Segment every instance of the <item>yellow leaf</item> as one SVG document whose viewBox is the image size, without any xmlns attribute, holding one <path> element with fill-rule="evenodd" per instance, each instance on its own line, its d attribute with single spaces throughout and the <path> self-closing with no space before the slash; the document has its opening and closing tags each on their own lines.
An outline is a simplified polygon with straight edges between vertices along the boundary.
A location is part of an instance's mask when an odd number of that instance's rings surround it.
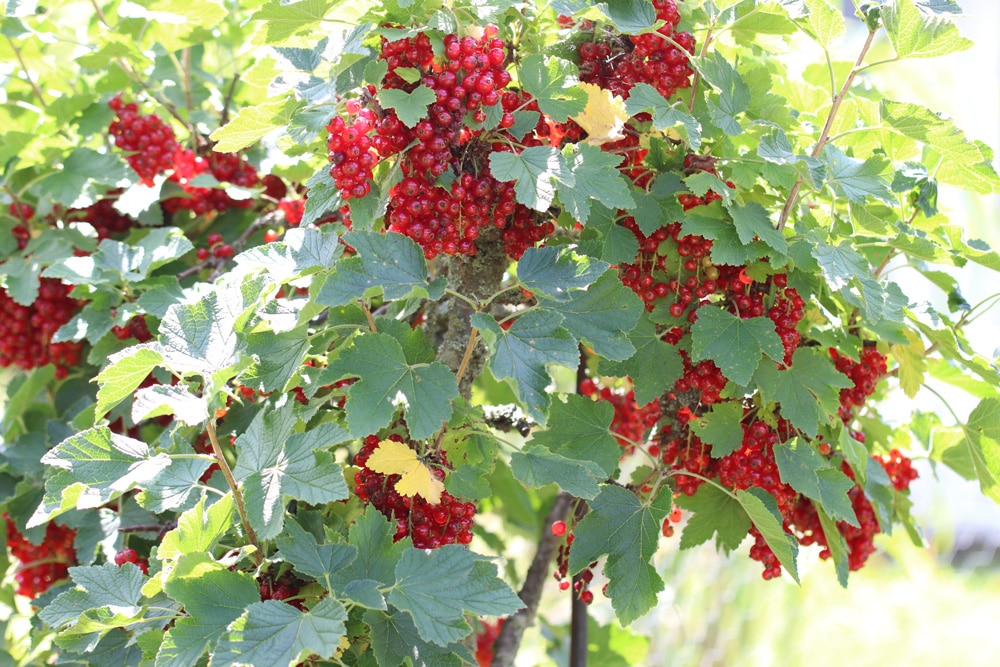
<svg viewBox="0 0 1000 667">
<path fill-rule="evenodd" d="M 908 340 L 908 345 L 901 345 L 895 344 L 891 346 L 891 352 L 899 367 L 898 377 L 901 387 L 909 398 L 915 397 L 924 382 L 924 375 L 926 368 L 926 356 L 925 347 L 919 335 L 908 329 L 905 333 Z"/>
<path fill-rule="evenodd" d="M 588 99 L 584 112 L 572 117 L 588 134 L 587 141 L 592 144 L 599 145 L 624 139 L 624 126 L 629 117 L 621 97 L 613 95 L 610 91 L 603 89 L 596 85 L 587 83 L 582 83 L 578 85 L 586 92 Z"/>
<path fill-rule="evenodd" d="M 369 469 L 382 474 L 390 475 L 397 474 L 402 476 L 395 486 L 396 491 L 403 496 L 412 497 L 418 494 L 431 504 L 439 504 L 444 488 L 443 482 L 436 478 L 430 468 L 418 459 L 416 452 L 403 443 L 387 439 L 380 442 L 378 448 L 369 456 L 366 465 Z"/>
</svg>

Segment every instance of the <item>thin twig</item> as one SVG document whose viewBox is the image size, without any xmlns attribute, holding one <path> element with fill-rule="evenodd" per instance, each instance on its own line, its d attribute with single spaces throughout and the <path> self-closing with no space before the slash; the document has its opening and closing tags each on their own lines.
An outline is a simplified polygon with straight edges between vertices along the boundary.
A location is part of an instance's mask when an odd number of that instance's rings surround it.
<svg viewBox="0 0 1000 667">
<path fill-rule="evenodd" d="M 833 99 L 831 108 L 820 136 L 811 154 L 811 158 L 817 158 L 828 141 L 833 124 L 841 104 L 844 100 L 873 42 L 877 31 L 870 31 L 854 66 L 845 81 L 840 91 Z M 777 228 L 782 231 L 786 225 L 791 212 L 795 205 L 804 182 L 804 177 L 800 174 L 791 190 L 780 215 Z"/>
<path fill-rule="evenodd" d="M 91 3 L 95 10 L 95 12 L 98 18 L 105 26 L 109 28 L 111 27 L 106 17 L 97 0 L 91 0 Z"/>
<path fill-rule="evenodd" d="M 31 76 L 30 71 L 24 61 L 20 50 L 13 40 L 9 36 L 5 36 L 15 55 L 17 60 L 21 67 L 27 81 L 32 89 L 33 93 L 42 109 L 47 109 L 47 104 L 44 99 L 42 92 Z"/>
<path fill-rule="evenodd" d="M 192 81 L 191 74 L 191 55 L 190 48 L 185 48 L 182 52 L 181 64 L 182 64 L 184 88 L 185 103 L 189 116 L 193 113 L 193 108 Z"/>
<path fill-rule="evenodd" d="M 248 540 L 256 549 L 253 555 L 254 561 L 259 567 L 263 562 L 263 554 L 259 539 L 249 522 L 242 494 L 227 460 L 224 455 L 218 442 L 215 425 L 210 419 L 206 425 L 206 429 L 214 456 L 233 494 L 235 504 L 245 533 Z"/>
<path fill-rule="evenodd" d="M 467 368 L 470 361 L 478 339 L 478 330 L 473 328 L 470 334 L 468 343 L 456 374 L 456 382 L 460 385 Z"/>
<path fill-rule="evenodd" d="M 696 95 L 700 80 L 700 72 L 695 68 L 690 87 L 691 91 L 688 104 L 688 113 L 692 115 L 696 101 Z M 707 53 L 707 49 L 712 37 L 714 22 L 709 28 L 705 36 L 705 38 L 699 53 L 699 59 L 704 58 Z"/>
<path fill-rule="evenodd" d="M 220 116 L 220 127 L 226 125 L 228 122 L 228 115 L 235 91 L 236 86 L 240 78 L 240 73 L 235 73 L 226 94 Z"/>
<path fill-rule="evenodd" d="M 372 333 L 377 333 L 377 327 L 368 304 L 363 301 L 360 304 L 368 322 L 369 328 Z"/>
</svg>

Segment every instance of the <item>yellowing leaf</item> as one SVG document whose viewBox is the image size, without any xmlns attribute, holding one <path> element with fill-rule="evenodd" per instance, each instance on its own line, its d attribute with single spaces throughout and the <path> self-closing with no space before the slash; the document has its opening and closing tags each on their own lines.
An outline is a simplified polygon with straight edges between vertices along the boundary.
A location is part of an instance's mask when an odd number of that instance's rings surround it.
<svg viewBox="0 0 1000 667">
<path fill-rule="evenodd" d="M 623 99 L 596 85 L 587 83 L 578 84 L 587 93 L 587 103 L 583 112 L 572 117 L 589 135 L 587 141 L 592 144 L 599 145 L 619 140 L 624 138 L 624 126 L 629 117 Z"/>
<path fill-rule="evenodd" d="M 368 459 L 366 464 L 369 469 L 379 473 L 388 475 L 397 474 L 402 476 L 395 486 L 396 491 L 404 496 L 412 497 L 418 494 L 431 504 L 439 504 L 444 488 L 443 482 L 435 477 L 432 470 L 417 458 L 417 453 L 404 444 L 393 440 L 383 440 Z"/>
<path fill-rule="evenodd" d="M 895 344 L 891 346 L 891 352 L 899 366 L 898 378 L 902 389 L 909 398 L 914 398 L 924 382 L 924 374 L 926 370 L 926 358 L 925 347 L 919 335 L 908 329 L 905 333 L 909 343 L 905 345 Z"/>
</svg>

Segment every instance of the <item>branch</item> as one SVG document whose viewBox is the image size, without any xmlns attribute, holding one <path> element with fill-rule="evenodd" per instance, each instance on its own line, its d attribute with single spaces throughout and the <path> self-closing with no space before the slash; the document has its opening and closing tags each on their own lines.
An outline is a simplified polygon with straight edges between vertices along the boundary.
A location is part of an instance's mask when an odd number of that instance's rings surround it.
<svg viewBox="0 0 1000 667">
<path fill-rule="evenodd" d="M 840 91 L 833 99 L 831 108 L 820 136 L 811 154 L 812 158 L 817 158 L 829 140 L 830 132 L 838 111 L 863 63 L 876 35 L 876 31 L 870 31 L 854 66 L 845 81 Z M 786 225 L 791 212 L 797 202 L 798 197 L 805 178 L 801 174 L 797 179 L 791 190 L 780 215 L 777 230 L 783 230 Z"/>
<path fill-rule="evenodd" d="M 512 667 L 525 630 L 533 623 L 541 598 L 543 586 L 548 577 L 549 566 L 555 555 L 559 541 L 563 538 L 552 535 L 551 524 L 567 518 L 574 498 L 566 492 L 561 492 L 556 498 L 552 507 L 545 519 L 537 551 L 531 564 L 519 595 L 525 607 L 504 621 L 501 631 L 494 645 L 494 655 L 492 667 Z"/>
<path fill-rule="evenodd" d="M 27 81 L 40 105 L 43 110 L 47 109 L 47 104 L 40 89 L 31 76 L 30 71 L 24 61 L 20 50 L 11 38 L 7 36 L 7 40 L 10 45 L 23 72 Z"/>
<path fill-rule="evenodd" d="M 249 522 L 243 498 L 237 482 L 218 442 L 214 420 L 210 420 L 206 425 L 206 429 L 212 448 L 213 454 L 233 494 L 234 500 L 246 537 L 256 549 L 253 558 L 257 566 L 263 564 L 263 554 L 258 537 Z"/>
</svg>

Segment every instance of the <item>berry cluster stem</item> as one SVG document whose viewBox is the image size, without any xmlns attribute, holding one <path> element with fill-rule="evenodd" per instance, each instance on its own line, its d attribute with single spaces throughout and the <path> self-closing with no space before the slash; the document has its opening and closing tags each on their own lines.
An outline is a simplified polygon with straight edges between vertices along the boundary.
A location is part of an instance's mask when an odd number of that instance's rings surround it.
<svg viewBox="0 0 1000 667">
<path fill-rule="evenodd" d="M 212 449 L 213 454 L 225 478 L 233 493 L 234 500 L 247 538 L 256 549 L 253 555 L 254 561 L 259 567 L 263 562 L 263 552 L 258 538 L 248 519 L 243 497 L 236 480 L 219 444 L 214 423 L 210 420 L 206 425 L 206 429 Z"/>
<path fill-rule="evenodd" d="M 833 97 L 831 108 L 819 138 L 811 154 L 812 158 L 817 158 L 829 140 L 831 130 L 839 109 L 863 63 L 878 31 L 871 30 L 857 58 L 855 65 L 847 77 L 839 93 Z M 779 217 L 778 229 L 783 230 L 792 211 L 797 202 L 798 196 L 804 182 L 804 178 L 801 174 L 797 179 L 791 190 Z"/>
</svg>

